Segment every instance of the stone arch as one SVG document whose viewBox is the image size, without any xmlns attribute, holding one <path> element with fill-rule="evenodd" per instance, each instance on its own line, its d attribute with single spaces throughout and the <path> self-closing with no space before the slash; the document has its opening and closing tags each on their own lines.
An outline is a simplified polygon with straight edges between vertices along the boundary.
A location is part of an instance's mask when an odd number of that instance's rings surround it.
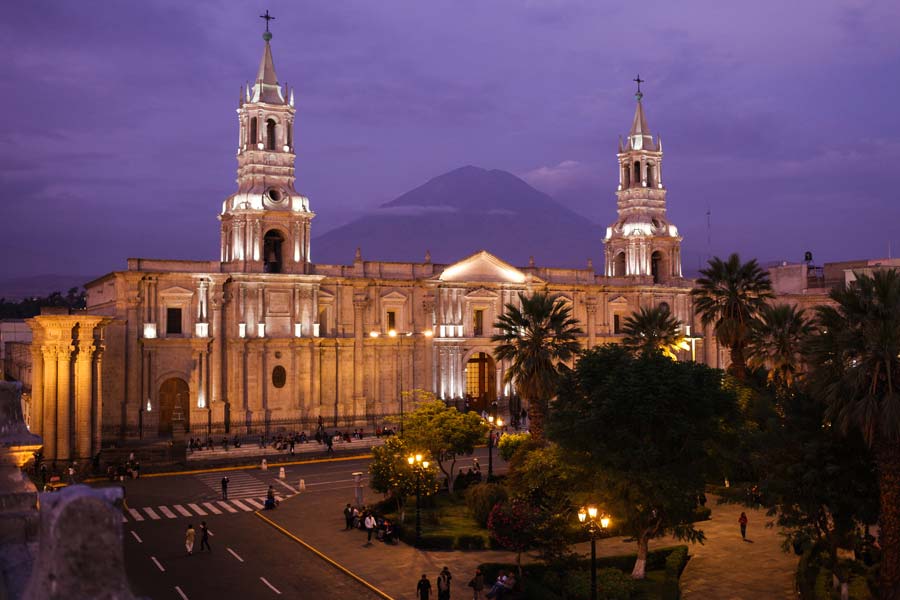
<svg viewBox="0 0 900 600">
<path fill-rule="evenodd" d="M 266 150 L 276 150 L 277 146 L 277 123 L 275 119 L 269 116 L 266 120 Z"/>
<path fill-rule="evenodd" d="M 626 274 L 626 254 L 624 250 L 620 250 L 620 251 L 616 253 L 613 264 L 613 277 L 624 277 Z"/>
<path fill-rule="evenodd" d="M 463 358 L 463 363 L 465 370 L 465 395 L 469 403 L 469 408 L 478 412 L 486 410 L 490 413 L 491 406 L 497 399 L 497 387 L 498 367 L 496 359 L 492 356 L 492 349 L 488 347 L 475 347 L 465 354 Z"/>
<path fill-rule="evenodd" d="M 285 248 L 288 238 L 280 228 L 272 227 L 265 232 L 263 239 L 263 253 L 264 271 L 267 273 L 281 273 L 283 269 Z"/>
<path fill-rule="evenodd" d="M 158 387 L 159 422 L 158 431 L 160 437 L 170 437 L 179 433 L 177 426 L 182 423 L 184 432 L 190 431 L 190 388 L 186 380 L 178 376 L 171 376 L 162 380 Z"/>
<path fill-rule="evenodd" d="M 654 283 L 660 283 L 665 278 L 667 265 L 666 263 L 664 251 L 657 249 L 652 252 L 651 257 L 651 273 Z"/>
</svg>

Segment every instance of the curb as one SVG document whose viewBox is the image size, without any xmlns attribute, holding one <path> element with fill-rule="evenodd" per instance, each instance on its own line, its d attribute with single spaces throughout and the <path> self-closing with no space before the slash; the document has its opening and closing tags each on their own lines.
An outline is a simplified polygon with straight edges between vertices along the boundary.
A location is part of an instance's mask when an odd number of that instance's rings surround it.
<svg viewBox="0 0 900 600">
<path fill-rule="evenodd" d="M 362 584 L 367 588 L 378 595 L 385 600 L 394 600 L 394 598 L 378 588 L 371 584 L 360 576 L 343 566 L 293 534 L 257 511 L 254 514 L 268 524 L 289 538 L 296 542 L 345 574 Z"/>
</svg>

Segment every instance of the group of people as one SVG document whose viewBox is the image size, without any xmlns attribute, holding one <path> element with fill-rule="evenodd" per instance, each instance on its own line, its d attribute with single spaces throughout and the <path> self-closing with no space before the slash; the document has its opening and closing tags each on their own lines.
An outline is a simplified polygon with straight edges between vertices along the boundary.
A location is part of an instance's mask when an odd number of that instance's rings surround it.
<svg viewBox="0 0 900 600">
<path fill-rule="evenodd" d="M 196 532 L 192 525 L 193 524 L 188 524 L 185 536 L 185 547 L 188 555 L 192 555 L 195 542 Z M 202 552 L 205 548 L 211 553 L 211 547 L 209 543 L 209 531 L 205 521 L 201 521 L 200 529 L 201 537 L 200 551 Z"/>
<path fill-rule="evenodd" d="M 136 458 L 134 452 L 131 452 L 126 462 L 107 466 L 106 473 L 110 481 L 125 481 L 126 478 L 131 479 L 135 479 L 140 478 L 141 470 L 140 462 Z M 70 483 L 74 483 L 74 462 L 72 467 L 69 470 Z"/>
<path fill-rule="evenodd" d="M 361 509 L 348 503 L 343 511 L 345 522 L 345 531 L 359 529 L 367 532 L 367 545 L 371 545 L 373 536 L 378 541 L 388 544 L 398 544 L 399 533 L 395 524 L 388 519 L 377 514 L 370 509 Z"/>
<path fill-rule="evenodd" d="M 190 452 L 206 450 L 213 450 L 216 445 L 213 439 L 209 436 L 204 443 L 201 438 L 189 438 L 188 448 Z M 236 448 L 241 448 L 241 440 L 236 434 L 231 441 L 231 444 Z M 229 445 L 229 441 L 227 437 L 223 437 L 220 443 L 221 447 L 225 450 L 228 450 Z"/>
<path fill-rule="evenodd" d="M 484 591 L 486 587 L 484 575 L 479 567 L 466 586 L 471 588 L 473 600 L 509 598 L 509 594 L 517 589 L 517 582 L 514 575 L 511 571 L 500 571 L 496 580 L 485 596 Z M 452 576 L 446 565 L 438 575 L 436 581 L 437 600 L 450 600 Z M 426 574 L 422 574 L 421 579 L 417 582 L 416 593 L 416 600 L 431 600 L 432 585 Z"/>
</svg>

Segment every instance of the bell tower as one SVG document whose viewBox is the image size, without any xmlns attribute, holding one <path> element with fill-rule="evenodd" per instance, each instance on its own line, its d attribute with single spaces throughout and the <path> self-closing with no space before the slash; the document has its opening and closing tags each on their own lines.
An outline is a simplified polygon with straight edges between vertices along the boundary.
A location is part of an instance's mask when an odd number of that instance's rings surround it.
<svg viewBox="0 0 900 600">
<path fill-rule="evenodd" d="M 293 90 L 281 85 L 276 75 L 270 43 L 272 35 L 268 30 L 268 21 L 273 18 L 266 13 L 267 27 L 263 37 L 265 44 L 255 83 L 241 90 L 237 111 L 239 124 L 237 191 L 225 200 L 219 218 L 221 222 L 221 260 L 228 272 L 307 273 L 310 256 L 310 223 L 315 214 L 309 210 L 309 200 L 294 189 L 295 177 L 294 123 L 295 111 Z"/>
<path fill-rule="evenodd" d="M 643 95 L 639 85 L 645 81 L 638 76 L 635 80 L 639 86 L 635 95 L 637 104 L 632 126 L 625 142 L 620 138 L 617 156 L 619 167 L 619 184 L 616 191 L 618 220 L 608 228 L 604 239 L 605 253 L 605 274 L 610 277 L 646 278 L 648 283 L 662 283 L 682 277 L 680 249 L 681 238 L 675 226 L 668 222 L 666 215 L 666 189 L 663 184 L 661 165 L 663 156 L 661 139 L 657 136 L 655 140 L 648 127 L 642 103 Z"/>
</svg>

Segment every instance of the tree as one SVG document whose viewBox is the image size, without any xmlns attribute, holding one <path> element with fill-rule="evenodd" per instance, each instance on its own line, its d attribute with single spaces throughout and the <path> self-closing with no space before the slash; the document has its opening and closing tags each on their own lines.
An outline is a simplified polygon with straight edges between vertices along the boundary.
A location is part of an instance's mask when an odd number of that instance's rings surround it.
<svg viewBox="0 0 900 600">
<path fill-rule="evenodd" d="M 405 519 L 406 498 L 415 493 L 419 475 L 408 462 L 407 458 L 411 452 L 404 440 L 396 436 L 390 436 L 382 446 L 374 446 L 372 450 L 373 458 L 369 466 L 370 480 L 370 487 L 375 491 L 386 495 L 395 499 L 397 503 L 401 522 Z M 427 495 L 436 492 L 438 488 L 435 468 L 431 466 L 423 473 L 420 490 Z"/>
<path fill-rule="evenodd" d="M 622 330 L 625 335 L 623 342 L 625 346 L 642 353 L 661 353 L 673 359 L 677 357 L 675 353 L 680 349 L 684 349 L 684 338 L 680 331 L 680 323 L 673 317 L 668 309 L 657 306 L 652 308 L 642 308 L 625 319 Z"/>
<path fill-rule="evenodd" d="M 491 338 L 500 344 L 494 349 L 494 356 L 500 360 L 507 360 L 511 363 L 504 376 L 504 383 L 514 383 L 519 396 L 527 401 L 530 423 L 529 429 L 536 439 L 542 439 L 544 417 L 559 380 L 559 363 L 571 360 L 580 350 L 578 338 L 583 332 L 578 326 L 578 321 L 571 316 L 571 310 L 561 298 L 543 293 L 536 293 L 529 297 L 520 292 L 519 297 L 521 308 L 511 303 L 506 305 L 505 312 L 493 325 L 501 332 Z"/>
<path fill-rule="evenodd" d="M 841 431 L 858 430 L 873 451 L 877 468 L 880 500 L 879 541 L 883 551 L 880 569 L 881 598 L 893 600 L 900 598 L 900 388 L 900 277 L 895 270 L 876 271 L 872 276 L 859 273 L 849 286 L 833 290 L 830 296 L 835 305 L 817 307 L 817 324 L 820 331 L 810 339 L 808 354 L 812 369 L 810 382 L 812 393 L 823 400 L 827 407 L 825 418 L 835 424 Z"/>
<path fill-rule="evenodd" d="M 773 298 L 771 283 L 767 273 L 760 268 L 755 259 L 742 264 L 739 255 L 734 253 L 725 262 L 717 257 L 710 259 L 708 268 L 699 271 L 702 276 L 696 280 L 698 287 L 692 290 L 696 312 L 705 326 L 713 325 L 717 341 L 730 349 L 731 364 L 728 371 L 740 380 L 746 379 L 745 350 L 755 316 L 768 299 Z"/>
<path fill-rule="evenodd" d="M 650 540 L 668 533 L 687 541 L 703 541 L 703 533 L 692 525 L 698 499 L 704 491 L 707 476 L 715 467 L 710 448 L 716 445 L 739 415 L 734 394 L 722 388 L 722 372 L 699 364 L 673 361 L 659 354 L 635 355 L 620 346 L 602 346 L 586 352 L 562 383 L 553 414 L 548 421 L 548 437 L 562 448 L 568 462 L 579 467 L 585 475 L 572 479 L 580 491 L 605 502 L 602 507 L 625 532 L 637 540 L 638 550 L 632 576 L 637 579 L 644 578 Z"/>
<path fill-rule="evenodd" d="M 488 529 L 491 535 L 504 547 L 517 553 L 517 568 L 520 578 L 522 574 L 521 561 L 521 555 L 533 547 L 541 536 L 536 526 L 540 520 L 540 515 L 536 509 L 527 502 L 521 499 L 514 499 L 508 502 L 499 503 L 494 506 L 488 519 Z"/>
<path fill-rule="evenodd" d="M 779 391 L 783 392 L 793 387 L 799 375 L 803 344 L 813 330 L 812 321 L 805 316 L 805 311 L 792 305 L 780 304 L 776 305 L 766 304 L 760 308 L 757 320 L 752 323 L 748 344 L 748 363 L 751 368 L 768 367 L 768 381 L 776 387 Z"/>
<path fill-rule="evenodd" d="M 454 407 L 448 407 L 441 400 L 424 401 L 416 410 L 407 415 L 402 436 L 407 448 L 429 454 L 435 459 L 439 468 L 446 478 L 448 490 L 453 492 L 455 464 L 458 456 L 472 454 L 476 444 L 483 440 L 488 430 L 488 426 L 480 416 L 473 412 L 462 413 Z"/>
</svg>

